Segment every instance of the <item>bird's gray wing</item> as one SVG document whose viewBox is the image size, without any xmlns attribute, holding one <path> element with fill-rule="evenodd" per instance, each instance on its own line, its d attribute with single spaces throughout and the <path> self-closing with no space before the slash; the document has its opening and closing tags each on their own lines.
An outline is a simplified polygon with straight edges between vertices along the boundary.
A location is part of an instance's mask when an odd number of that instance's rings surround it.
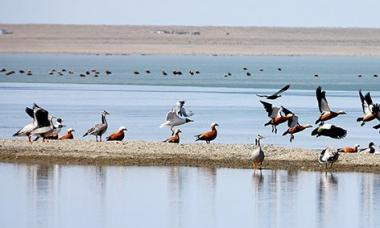
<svg viewBox="0 0 380 228">
<path fill-rule="evenodd" d="M 362 93 L 360 89 L 359 92 L 359 94 L 362 106 L 362 109 L 364 114 L 369 112 L 370 111 L 369 108 L 368 104 L 365 99 L 365 98 Z"/>
<path fill-rule="evenodd" d="M 319 109 L 321 113 L 324 112 L 330 112 L 331 110 L 326 99 L 325 93 L 327 92 L 323 91 L 321 87 L 319 86 L 316 91 L 316 96 L 318 101 Z"/>
<path fill-rule="evenodd" d="M 268 114 L 268 117 L 271 117 L 273 112 L 273 105 L 267 102 L 265 102 L 260 100 L 260 101 L 263 105 L 265 110 Z"/>
<path fill-rule="evenodd" d="M 175 120 L 178 116 L 176 112 L 174 111 L 169 111 L 166 115 L 166 121 L 171 121 Z"/>
<path fill-rule="evenodd" d="M 180 110 L 179 114 L 180 116 L 189 117 L 193 115 L 193 112 L 192 111 L 188 111 L 188 113 L 184 107 L 183 106 Z"/>
<path fill-rule="evenodd" d="M 292 128 L 298 125 L 299 124 L 298 120 L 298 116 L 294 115 L 288 122 L 288 127 L 291 128 Z"/>
<path fill-rule="evenodd" d="M 293 114 L 291 111 L 282 106 L 281 107 L 282 112 L 286 115 L 291 114 Z"/>
<path fill-rule="evenodd" d="M 282 93 L 289 89 L 290 85 L 288 85 L 290 84 L 286 85 L 278 91 L 275 93 L 270 96 L 277 96 Z"/>
</svg>

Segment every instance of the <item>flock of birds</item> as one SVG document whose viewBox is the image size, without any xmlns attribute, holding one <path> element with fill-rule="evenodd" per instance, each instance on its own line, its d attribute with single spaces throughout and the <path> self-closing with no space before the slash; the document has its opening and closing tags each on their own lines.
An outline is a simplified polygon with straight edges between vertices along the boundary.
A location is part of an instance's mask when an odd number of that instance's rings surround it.
<svg viewBox="0 0 380 228">
<path fill-rule="evenodd" d="M 32 143 L 32 137 L 35 136 L 33 142 L 41 138 L 43 141 L 52 139 L 63 140 L 74 139 L 74 128 L 69 128 L 63 136 L 59 137 L 60 130 L 65 126 L 62 119 L 51 115 L 48 111 L 34 103 L 32 108 L 26 107 L 25 112 L 32 118 L 32 122 L 28 124 L 15 133 L 13 136 L 27 136 L 30 143 Z M 344 138 L 347 134 L 347 130 L 335 125 L 325 122 L 347 113 L 341 110 L 335 110 L 331 109 L 326 98 L 326 92 L 320 86 L 316 90 L 316 96 L 320 112 L 319 118 L 315 122 L 316 126 L 310 135 L 318 137 L 323 136 L 338 139 Z M 309 124 L 300 124 L 298 115 L 283 106 L 277 107 L 266 101 L 260 100 L 270 120 L 263 125 L 272 127 L 272 132 L 277 134 L 277 127 L 282 124 L 287 122 L 288 128 L 282 135 L 290 135 L 290 143 L 295 139 L 294 135 L 307 129 L 313 126 Z M 179 143 L 181 130 L 177 127 L 194 121 L 189 118 L 195 114 L 185 109 L 185 101 L 179 101 L 167 112 L 165 121 L 159 127 L 169 127 L 171 131 L 171 135 L 162 142 L 173 143 Z M 319 163 L 329 164 L 333 165 L 338 158 L 340 152 L 347 153 L 367 152 L 374 154 L 380 154 L 373 142 L 370 142 L 368 148 L 363 149 L 359 149 L 360 145 L 348 146 L 337 149 L 327 148 L 322 151 L 319 158 Z M 359 94 L 362 106 L 363 115 L 357 118 L 357 122 L 362 126 L 367 123 L 376 119 L 380 121 L 380 105 L 373 102 L 369 91 L 364 96 L 361 90 Z M 96 124 L 85 132 L 83 137 L 90 135 L 95 136 L 97 142 L 102 141 L 102 137 L 107 130 L 108 126 L 106 118 L 109 114 L 106 110 L 101 113 L 101 123 Z M 256 149 L 252 151 L 251 158 L 254 170 L 261 167 L 265 157 L 264 151 L 261 146 L 261 141 L 264 137 L 259 134 L 256 138 Z M 217 129 L 218 123 L 212 122 L 210 130 L 201 133 L 195 136 L 195 141 L 204 141 L 208 144 L 216 138 L 218 134 Z M 127 127 L 121 126 L 118 130 L 107 137 L 106 141 L 123 141 Z M 284 92 L 290 88 L 290 85 L 286 85 L 275 93 L 267 95 L 256 95 L 267 100 L 274 100 L 280 98 Z M 380 128 L 380 124 L 373 126 L 376 130 Z"/>
</svg>

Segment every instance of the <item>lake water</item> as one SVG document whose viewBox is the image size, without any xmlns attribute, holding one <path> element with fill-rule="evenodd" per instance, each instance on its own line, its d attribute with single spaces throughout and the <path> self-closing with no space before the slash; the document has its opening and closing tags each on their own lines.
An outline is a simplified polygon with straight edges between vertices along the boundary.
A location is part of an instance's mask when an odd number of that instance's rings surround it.
<svg viewBox="0 0 380 228">
<path fill-rule="evenodd" d="M 264 170 L 253 175 L 252 170 L 178 167 L 112 167 L 52 165 L 31 165 L 0 163 L 0 227 L 32 228 L 79 227 L 110 227 L 114 228 L 123 227 L 274 227 L 347 227 L 380 227 L 380 176 L 375 174 L 359 173 L 335 173 L 275 171 Z"/>
<path fill-rule="evenodd" d="M 380 73 L 380 58 L 366 57 L 225 57 L 205 56 L 114 56 L 72 55 L 0 54 L 0 68 L 32 70 L 33 76 L 18 74 L 11 76 L 0 75 L 0 138 L 8 138 L 31 120 L 23 111 L 26 106 L 31 106 L 34 101 L 44 107 L 56 116 L 63 118 L 66 126 L 76 128 L 76 135 L 79 139 L 83 133 L 94 124 L 100 121 L 100 112 L 104 109 L 111 113 L 108 119 L 110 125 L 107 135 L 124 125 L 128 128 L 127 140 L 136 140 L 159 141 L 167 138 L 170 132 L 168 129 L 160 129 L 159 125 L 164 121 L 166 112 L 179 100 L 186 100 L 188 108 L 194 112 L 194 122 L 181 127 L 183 143 L 192 143 L 196 134 L 208 129 L 211 121 L 219 122 L 219 135 L 216 142 L 223 143 L 252 143 L 256 134 L 263 134 L 266 138 L 264 143 L 315 148 L 321 148 L 327 145 L 338 147 L 358 143 L 366 147 L 370 141 L 378 142 L 379 133 L 371 127 L 378 122 L 360 127 L 356 120 L 361 114 L 361 106 L 357 90 L 372 91 L 373 101 L 378 102 L 380 95 L 380 78 L 376 78 L 372 75 Z M 315 96 L 315 88 L 320 85 L 327 89 L 327 97 L 332 108 L 336 110 L 344 110 L 349 114 L 338 118 L 330 122 L 348 129 L 348 138 L 341 140 L 323 138 L 315 139 L 310 136 L 311 128 L 297 135 L 295 140 L 291 145 L 288 138 L 280 135 L 287 129 L 285 124 L 280 127 L 278 135 L 272 134 L 270 127 L 263 126 L 268 119 L 256 93 L 270 93 L 290 82 L 291 88 L 283 96 L 272 103 L 276 105 L 283 105 L 298 115 L 300 122 L 313 124 L 318 117 L 319 113 Z M 77 75 L 91 69 L 97 69 L 102 72 L 107 69 L 113 72 L 111 76 L 100 75 L 96 78 L 92 76 L 82 78 Z M 51 76 L 47 73 L 53 68 L 72 70 L 75 75 Z M 180 76 L 172 76 L 170 70 L 181 70 L 186 73 L 189 69 L 201 71 L 197 77 L 187 74 Z M 242 67 L 247 67 L 253 76 L 249 77 L 245 76 Z M 171 76 L 161 76 L 160 70 L 166 70 Z M 229 71 L 234 76 L 226 78 L 222 75 Z M 137 70 L 141 72 L 138 77 L 132 73 Z M 147 69 L 151 70 L 151 74 L 142 73 Z M 319 74 L 318 78 L 313 77 L 315 73 Z M 362 74 L 362 78 L 358 78 L 357 74 Z"/>
</svg>

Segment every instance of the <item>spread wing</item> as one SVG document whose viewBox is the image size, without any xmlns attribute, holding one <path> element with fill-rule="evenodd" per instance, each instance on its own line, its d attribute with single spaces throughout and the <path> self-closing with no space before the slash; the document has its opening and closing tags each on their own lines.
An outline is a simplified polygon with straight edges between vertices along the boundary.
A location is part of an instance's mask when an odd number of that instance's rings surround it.
<svg viewBox="0 0 380 228">
<path fill-rule="evenodd" d="M 288 119 L 288 127 L 291 128 L 292 128 L 298 125 L 299 124 L 298 121 L 298 116 L 294 115 L 289 121 Z"/>
<path fill-rule="evenodd" d="M 289 89 L 290 85 L 288 85 L 290 84 L 286 85 L 278 91 L 275 93 L 270 96 L 276 96 L 284 92 Z"/>
<path fill-rule="evenodd" d="M 260 101 L 263 105 L 265 110 L 268 114 L 268 117 L 272 117 L 272 116 L 275 111 L 272 104 L 271 104 L 267 102 L 261 101 L 260 99 Z M 279 112 L 279 109 L 278 110 Z"/>
<path fill-rule="evenodd" d="M 366 100 L 361 91 L 362 90 L 359 90 L 359 94 L 362 106 L 363 113 L 365 114 L 370 112 L 369 106 Z"/>
<path fill-rule="evenodd" d="M 331 111 L 327 101 L 325 95 L 326 92 L 322 90 L 323 89 L 319 86 L 316 90 L 316 95 L 318 102 L 319 109 L 321 113 L 324 112 L 329 112 Z"/>
<path fill-rule="evenodd" d="M 34 113 L 33 109 L 32 109 L 28 107 L 27 108 L 26 106 L 25 111 L 30 117 L 34 119 Z"/>
<path fill-rule="evenodd" d="M 176 112 L 174 111 L 169 111 L 166 115 L 166 121 L 172 121 L 178 118 L 178 116 Z"/>
<path fill-rule="evenodd" d="M 34 112 L 35 112 L 37 123 L 37 124 L 39 128 L 42 127 L 50 126 L 51 123 L 50 122 L 48 118 L 49 112 L 41 108 L 37 108 Z"/>
<path fill-rule="evenodd" d="M 282 106 L 281 105 L 281 109 L 285 115 L 292 114 L 293 114 L 291 111 Z"/>
</svg>

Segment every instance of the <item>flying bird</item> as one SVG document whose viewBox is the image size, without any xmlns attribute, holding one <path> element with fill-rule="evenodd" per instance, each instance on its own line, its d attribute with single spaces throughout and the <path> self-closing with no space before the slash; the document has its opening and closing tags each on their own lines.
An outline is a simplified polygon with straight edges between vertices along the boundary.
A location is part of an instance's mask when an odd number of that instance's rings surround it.
<svg viewBox="0 0 380 228">
<path fill-rule="evenodd" d="M 274 100 L 280 97 L 281 97 L 281 93 L 282 93 L 289 89 L 290 85 L 288 85 L 290 84 L 286 85 L 282 88 L 276 92 L 270 95 L 259 95 L 259 94 L 256 96 L 261 97 L 265 97 L 267 99 Z"/>
<path fill-rule="evenodd" d="M 342 111 L 335 111 L 337 112 L 331 111 L 331 110 L 328 103 L 326 99 L 326 92 L 322 90 L 323 89 L 319 86 L 316 90 L 316 95 L 318 103 L 319 109 L 321 113 L 320 117 L 316 120 L 315 124 L 317 124 L 320 122 L 324 123 L 323 122 L 331 119 L 343 114 L 346 114 L 346 112 Z"/>
<path fill-rule="evenodd" d="M 108 112 L 104 110 L 101 114 L 101 119 L 102 123 L 97 124 L 93 127 L 88 130 L 83 136 L 84 137 L 88 135 L 94 135 L 96 136 L 96 140 L 98 143 L 98 136 L 100 139 L 100 143 L 102 140 L 102 136 L 106 131 L 108 127 L 108 124 L 106 120 L 106 115 L 110 115 L 109 114 Z"/>
<path fill-rule="evenodd" d="M 123 140 L 125 136 L 125 132 L 127 131 L 127 128 L 123 126 L 122 126 L 118 129 L 119 130 L 113 133 L 105 139 L 108 141 L 121 141 Z"/>
<path fill-rule="evenodd" d="M 361 90 L 359 90 L 359 96 L 361 101 L 363 113 L 363 116 L 358 118 L 357 117 L 357 122 L 361 122 L 361 126 L 362 126 L 367 122 L 374 120 L 375 118 L 379 118 L 378 115 L 379 115 L 380 107 L 378 104 L 373 104 L 373 102 L 370 94 L 371 93 L 367 92 L 364 97 Z"/>
<path fill-rule="evenodd" d="M 63 121 L 61 118 L 57 118 L 55 123 L 54 123 L 51 121 L 50 127 L 45 129 L 45 133 L 40 133 L 40 135 L 35 138 L 34 141 L 37 141 L 40 137 L 41 136 L 43 139 L 44 142 L 47 139 L 53 140 L 57 140 L 59 136 L 59 134 L 62 128 L 66 126 L 63 125 Z M 52 120 L 54 119 L 53 117 Z"/>
<path fill-rule="evenodd" d="M 298 116 L 294 115 L 293 116 L 292 118 L 288 120 L 288 126 L 289 128 L 283 134 L 283 136 L 290 134 L 290 141 L 291 143 L 294 139 L 294 134 L 295 134 L 304 130 L 312 127 L 310 124 L 303 125 L 299 124 L 298 120 Z"/>
<path fill-rule="evenodd" d="M 272 132 L 277 133 L 277 126 L 287 121 L 293 117 L 294 115 L 293 113 L 284 107 L 283 106 L 279 107 L 276 107 L 269 103 L 263 101 L 259 101 L 263 104 L 264 108 L 268 114 L 268 116 L 270 119 L 264 126 L 272 125 Z"/>
<path fill-rule="evenodd" d="M 338 160 L 339 156 L 339 152 L 336 150 L 331 149 L 333 148 L 325 148 L 321 153 L 318 160 L 319 160 L 319 163 L 327 165 L 326 166 L 326 170 L 328 166 L 328 164 L 330 164 L 330 168 L 332 167 L 334 163 Z"/>
<path fill-rule="evenodd" d="M 344 129 L 340 127 L 334 126 L 336 125 L 326 124 L 320 124 L 318 127 L 313 130 L 311 134 L 312 136 L 316 135 L 316 137 L 323 136 L 339 139 L 343 138 L 347 135 L 347 131 Z"/>
<path fill-rule="evenodd" d="M 174 134 L 167 139 L 162 142 L 173 143 L 177 143 L 177 145 L 180 141 L 180 138 L 179 133 L 182 133 L 180 129 L 175 129 Z"/>
<path fill-rule="evenodd" d="M 211 125 L 211 130 L 207 131 L 195 136 L 196 138 L 195 142 L 196 141 L 206 141 L 207 144 L 211 144 L 209 143 L 214 140 L 217 136 L 217 131 L 216 127 L 219 126 L 217 123 L 213 122 Z"/>
</svg>

